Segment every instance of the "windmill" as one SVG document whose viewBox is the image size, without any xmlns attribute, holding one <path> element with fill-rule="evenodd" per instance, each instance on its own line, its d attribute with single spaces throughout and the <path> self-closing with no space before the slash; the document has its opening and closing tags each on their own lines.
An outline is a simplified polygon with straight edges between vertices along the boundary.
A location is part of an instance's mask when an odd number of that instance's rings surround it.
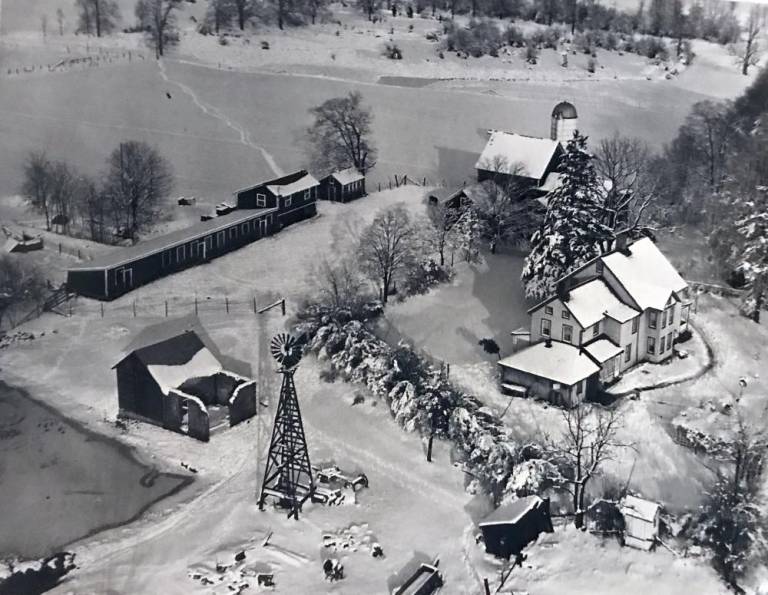
<svg viewBox="0 0 768 595">
<path fill-rule="evenodd" d="M 289 509 L 289 519 L 292 515 L 297 519 L 302 505 L 313 494 L 314 486 L 308 451 L 293 376 L 302 355 L 302 347 L 295 338 L 285 333 L 274 336 L 270 343 L 270 350 L 274 358 L 280 365 L 279 371 L 282 375 L 282 383 L 259 501 L 259 507 L 262 511 L 267 497 L 274 498 L 279 506 Z"/>
</svg>

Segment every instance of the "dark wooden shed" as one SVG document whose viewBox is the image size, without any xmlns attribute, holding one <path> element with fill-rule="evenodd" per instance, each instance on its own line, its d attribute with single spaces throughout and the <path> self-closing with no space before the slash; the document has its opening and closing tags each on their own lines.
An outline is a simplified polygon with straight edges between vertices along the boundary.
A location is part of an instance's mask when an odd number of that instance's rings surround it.
<svg viewBox="0 0 768 595">
<path fill-rule="evenodd" d="M 256 382 L 249 378 L 250 366 L 221 354 L 196 317 L 188 316 L 145 328 L 126 348 L 124 357 L 113 367 L 116 371 L 119 409 L 122 416 L 134 418 L 205 441 L 216 426 L 236 424 L 256 414 Z"/>
<path fill-rule="evenodd" d="M 329 174 L 320 180 L 320 199 L 335 202 L 348 202 L 366 195 L 365 176 L 354 168 L 350 168 Z"/>
<path fill-rule="evenodd" d="M 517 555 L 542 532 L 553 532 L 550 514 L 549 499 L 543 499 L 537 496 L 529 496 L 502 505 L 486 517 L 479 525 L 483 535 L 486 551 L 498 557 L 507 558 Z"/>
</svg>

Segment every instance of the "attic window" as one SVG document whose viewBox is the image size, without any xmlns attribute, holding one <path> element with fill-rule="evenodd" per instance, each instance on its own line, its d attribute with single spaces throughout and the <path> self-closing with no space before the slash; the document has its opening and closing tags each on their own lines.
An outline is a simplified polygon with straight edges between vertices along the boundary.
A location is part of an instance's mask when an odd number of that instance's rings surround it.
<svg viewBox="0 0 768 595">
<path fill-rule="evenodd" d="M 599 275 L 603 275 L 604 265 L 602 260 L 598 260 L 596 263 L 596 273 Z"/>
<path fill-rule="evenodd" d="M 259 207 L 265 207 L 266 205 L 266 197 L 264 194 L 258 193 L 256 195 L 256 206 Z"/>
<path fill-rule="evenodd" d="M 552 315 L 553 313 L 553 307 L 551 306 L 545 306 L 545 314 L 548 315 Z"/>
<path fill-rule="evenodd" d="M 570 319 L 570 313 L 565 309 L 563 309 L 561 314 L 563 319 Z"/>
</svg>

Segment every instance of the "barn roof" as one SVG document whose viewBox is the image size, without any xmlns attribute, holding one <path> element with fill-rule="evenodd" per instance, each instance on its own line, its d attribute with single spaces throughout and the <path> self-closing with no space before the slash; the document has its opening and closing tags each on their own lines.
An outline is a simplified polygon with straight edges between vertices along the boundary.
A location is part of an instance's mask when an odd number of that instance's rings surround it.
<svg viewBox="0 0 768 595">
<path fill-rule="evenodd" d="M 347 185 L 352 183 L 356 181 L 362 180 L 366 177 L 353 167 L 351 167 L 346 169 L 329 174 L 333 177 L 342 185 Z"/>
<path fill-rule="evenodd" d="M 674 267 L 650 238 L 641 238 L 630 245 L 624 250 L 617 250 L 602 257 L 605 267 L 609 269 L 638 306 L 643 310 L 650 308 L 663 310 L 672 294 L 684 290 L 688 285 Z"/>
<path fill-rule="evenodd" d="M 117 249 L 101 254 L 92 260 L 70 266 L 68 270 L 103 270 L 127 264 L 136 260 L 186 243 L 198 238 L 206 236 L 272 212 L 277 212 L 277 207 L 268 209 L 239 209 L 225 215 L 219 216 L 173 232 L 141 241 L 135 245 Z"/>
<path fill-rule="evenodd" d="M 310 174 L 306 172 L 303 176 L 296 180 L 286 183 L 276 183 L 268 184 L 267 187 L 270 191 L 277 196 L 288 196 L 316 186 L 320 183 Z"/>
<path fill-rule="evenodd" d="M 198 351 L 205 348 L 222 364 L 223 368 L 244 377 L 251 376 L 251 368 L 249 364 L 223 354 L 204 328 L 196 314 L 183 317 L 169 319 L 157 324 L 145 327 L 123 350 L 122 360 L 133 352 L 146 365 L 178 365 L 188 362 Z"/>
<path fill-rule="evenodd" d="M 224 370 L 223 364 L 205 347 L 201 346 L 187 361 L 171 364 L 147 364 L 147 369 L 164 393 L 168 394 L 170 390 L 178 387 L 188 380 L 194 378 L 202 378 L 214 375 Z"/>
<path fill-rule="evenodd" d="M 522 175 L 532 178 L 541 179 L 552 161 L 559 145 L 558 141 L 545 138 L 532 137 L 500 131 L 493 131 L 475 166 L 475 168 L 494 172 L 494 162 L 501 159 L 506 167 L 513 167 L 518 163 L 523 169 Z M 496 173 L 509 173 L 504 170 Z"/>
<path fill-rule="evenodd" d="M 569 386 L 572 386 L 584 379 L 598 372 L 600 368 L 590 357 L 579 348 L 571 344 L 558 341 L 544 341 L 530 346 L 498 362 L 503 367 L 517 370 Z"/>
<path fill-rule="evenodd" d="M 536 508 L 539 504 L 543 502 L 539 496 L 532 495 L 503 504 L 493 511 L 479 523 L 479 527 L 507 524 L 515 524 L 526 515 L 530 511 Z"/>
</svg>

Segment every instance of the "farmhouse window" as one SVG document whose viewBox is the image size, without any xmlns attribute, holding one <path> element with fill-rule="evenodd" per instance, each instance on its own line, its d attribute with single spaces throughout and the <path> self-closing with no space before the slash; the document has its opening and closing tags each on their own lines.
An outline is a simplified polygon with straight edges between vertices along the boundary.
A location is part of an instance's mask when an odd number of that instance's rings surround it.
<svg viewBox="0 0 768 595">
<path fill-rule="evenodd" d="M 563 309 L 561 313 L 562 318 L 565 319 L 570 319 L 570 313 L 565 309 Z"/>
<path fill-rule="evenodd" d="M 653 337 L 648 337 L 647 340 L 647 352 L 652 355 L 655 354 L 655 338 Z"/>
<path fill-rule="evenodd" d="M 304 200 L 309 200 L 311 196 L 311 189 L 307 189 L 304 194 Z"/>
<path fill-rule="evenodd" d="M 585 384 L 585 380 L 583 380 L 577 384 L 577 395 L 582 395 L 584 392 Z"/>
<path fill-rule="evenodd" d="M 170 251 L 164 251 L 162 255 L 162 267 L 166 267 L 170 265 L 172 256 Z"/>
<path fill-rule="evenodd" d="M 656 311 L 649 311 L 648 325 L 650 329 L 655 329 L 657 328 L 658 320 L 658 312 Z"/>
<path fill-rule="evenodd" d="M 562 325 L 562 340 L 566 342 L 571 343 L 572 341 L 573 327 L 570 325 Z"/>
<path fill-rule="evenodd" d="M 212 250 L 213 242 L 213 236 L 207 236 L 204 241 L 206 250 L 208 251 Z"/>
<path fill-rule="evenodd" d="M 266 197 L 264 194 L 258 193 L 256 195 L 256 206 L 259 207 L 265 207 L 266 205 Z"/>
<path fill-rule="evenodd" d="M 189 250 L 190 258 L 193 258 L 197 256 L 198 247 L 198 243 L 196 242 L 192 242 L 189 246 Z"/>
<path fill-rule="evenodd" d="M 548 337 L 551 336 L 551 323 L 550 319 L 542 318 L 541 323 L 541 334 Z"/>
<path fill-rule="evenodd" d="M 598 275 L 602 275 L 603 273 L 603 264 L 602 260 L 598 260 L 596 263 L 596 272 Z"/>
<path fill-rule="evenodd" d="M 177 247 L 176 253 L 176 257 L 177 263 L 182 263 L 185 259 L 185 247 L 184 245 Z"/>
<path fill-rule="evenodd" d="M 662 336 L 660 342 L 660 349 L 659 353 L 663 353 L 666 349 L 666 337 L 664 336 Z"/>
<path fill-rule="evenodd" d="M 223 248 L 226 242 L 226 235 L 224 231 L 221 231 L 217 233 L 217 247 L 219 248 Z"/>
<path fill-rule="evenodd" d="M 663 312 L 662 310 L 661 323 L 661 327 L 662 329 L 666 327 L 667 325 L 667 320 L 668 310 L 664 310 Z"/>
<path fill-rule="evenodd" d="M 596 337 L 599 333 L 599 322 L 593 326 L 592 335 L 594 337 Z"/>
<path fill-rule="evenodd" d="M 639 317 L 635 317 L 632 321 L 632 334 L 636 334 L 638 332 L 639 322 Z"/>
<path fill-rule="evenodd" d="M 670 349 L 671 350 L 673 346 L 673 333 L 674 332 L 670 331 L 667 336 L 667 343 L 668 349 Z"/>
<path fill-rule="evenodd" d="M 246 235 L 248 232 L 248 226 L 247 222 L 241 225 L 241 231 L 242 235 Z"/>
<path fill-rule="evenodd" d="M 625 348 L 624 353 L 624 361 L 628 363 L 631 359 L 632 344 L 628 344 Z"/>
<path fill-rule="evenodd" d="M 549 306 L 545 306 L 545 314 L 550 315 L 554 314 L 553 313 L 553 307 Z"/>
<path fill-rule="evenodd" d="M 286 208 L 291 206 L 292 204 L 292 197 L 290 196 L 288 197 L 286 197 L 285 200 L 284 204 Z"/>
</svg>

